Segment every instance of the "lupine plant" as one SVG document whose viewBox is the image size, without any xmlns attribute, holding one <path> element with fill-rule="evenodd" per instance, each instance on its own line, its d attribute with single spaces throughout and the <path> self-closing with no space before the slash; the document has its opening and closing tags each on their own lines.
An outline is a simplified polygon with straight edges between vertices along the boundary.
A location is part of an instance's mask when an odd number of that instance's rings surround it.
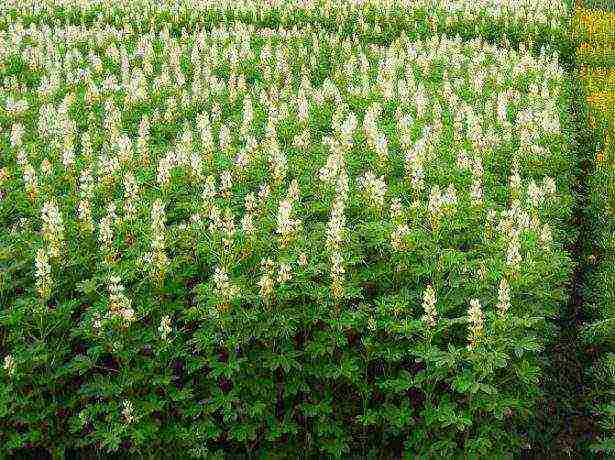
<svg viewBox="0 0 615 460">
<path fill-rule="evenodd" d="M 569 0 L 300 0 L 172 0 L 5 0 L 0 7 L 5 28 L 9 28 L 39 24 L 89 27 L 92 23 L 101 22 L 121 29 L 125 26 L 145 32 L 167 26 L 172 32 L 193 31 L 203 27 L 208 29 L 236 21 L 262 28 L 296 28 L 315 27 L 347 37 L 352 35 L 379 42 L 389 42 L 403 32 L 414 39 L 425 38 L 444 33 L 469 39 L 479 37 L 495 42 L 530 45 L 538 50 L 545 46 L 557 49 L 562 60 L 569 61 L 576 49 L 568 31 L 571 19 Z"/>
<path fill-rule="evenodd" d="M 539 397 L 544 343 L 551 333 L 548 320 L 565 300 L 573 264 L 565 248 L 576 237 L 568 224 L 572 210 L 570 137 L 565 76 L 556 51 L 537 53 L 522 44 L 517 49 L 441 35 L 418 41 L 401 32 L 385 43 L 325 27 L 342 11 L 335 2 L 287 11 L 285 1 L 260 11 L 250 1 L 216 10 L 211 2 L 193 2 L 206 19 L 212 9 L 240 17 L 278 18 L 271 29 L 253 21 L 180 25 L 187 7 L 147 10 L 138 24 L 107 22 L 94 11 L 133 15 L 138 11 L 122 3 L 62 2 L 27 4 L 7 1 L 1 46 L 2 74 L 0 121 L 7 131 L 0 139 L 0 264 L 0 358 L 0 452 L 9 454 L 20 448 L 81 448 L 148 453 L 174 448 L 193 456 L 293 449 L 330 456 L 390 449 L 410 455 L 511 455 L 529 447 L 526 431 Z M 357 4 L 353 13 L 369 23 L 372 9 L 392 2 Z M 318 20 L 299 29 L 294 18 L 317 14 Z"/>
</svg>

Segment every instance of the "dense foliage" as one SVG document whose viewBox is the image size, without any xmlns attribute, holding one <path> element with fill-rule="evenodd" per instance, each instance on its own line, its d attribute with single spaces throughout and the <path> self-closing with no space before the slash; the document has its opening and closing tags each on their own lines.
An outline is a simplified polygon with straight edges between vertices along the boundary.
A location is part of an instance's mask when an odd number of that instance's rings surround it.
<svg viewBox="0 0 615 460">
<path fill-rule="evenodd" d="M 594 446 L 595 451 L 615 454 L 615 146 L 613 139 L 615 115 L 612 111 L 613 104 L 603 100 L 610 96 L 615 101 L 613 90 L 609 93 L 608 80 L 606 89 L 603 81 L 598 81 L 592 70 L 586 71 L 585 80 L 588 94 L 590 123 L 596 133 L 597 143 L 594 150 L 592 174 L 588 176 L 589 199 L 587 213 L 588 222 L 591 227 L 593 240 L 587 255 L 590 269 L 585 291 L 586 305 L 585 311 L 587 324 L 582 331 L 583 342 L 587 347 L 591 358 L 587 379 L 590 389 L 588 396 L 593 414 L 599 418 L 600 438 Z"/>
<path fill-rule="evenodd" d="M 615 227 L 615 51 L 615 14 L 608 5 L 597 2 L 586 2 L 586 8 L 577 8 L 574 15 L 573 30 L 583 41 L 579 47 L 576 58 L 579 65 L 587 102 L 585 106 L 588 124 L 583 124 L 577 129 L 590 131 L 588 137 L 594 142 L 588 142 L 589 165 L 586 177 L 588 201 L 585 214 L 590 240 L 586 246 L 585 253 L 588 268 L 583 295 L 585 301 L 583 311 L 585 325 L 580 332 L 580 346 L 584 348 L 587 367 L 584 380 L 587 386 L 584 404 L 597 422 L 598 439 L 593 443 L 593 450 L 611 455 L 615 454 Z"/>
<path fill-rule="evenodd" d="M 88 28 L 94 23 L 111 25 L 119 29 L 132 28 L 144 33 L 166 27 L 173 33 L 178 33 L 213 28 L 237 22 L 253 25 L 258 28 L 315 28 L 338 34 L 343 37 L 360 37 L 362 41 L 389 42 L 402 33 L 415 40 L 428 38 L 437 34 L 445 34 L 470 39 L 480 37 L 490 41 L 517 46 L 520 42 L 539 52 L 543 47 L 556 49 L 564 62 L 571 63 L 576 48 L 568 30 L 571 19 L 568 0 L 300 0 L 221 0 L 5 0 L 0 7 L 0 18 L 6 29 L 33 24 L 53 26 L 61 25 Z"/>
<path fill-rule="evenodd" d="M 575 204 L 571 186 L 577 165 L 564 62 L 570 56 L 566 7 L 561 1 L 348 2 L 56 1 L 3 1 L 0 38 L 0 121 L 6 134 L 0 137 L 0 379 L 0 454 L 34 446 L 59 451 L 67 447 L 150 453 L 172 448 L 191 454 L 296 451 L 337 456 L 385 449 L 421 456 L 512 455 L 530 447 L 528 429 L 536 413 L 545 361 L 543 346 L 554 336 L 550 321 L 567 302 L 574 264 L 567 249 L 578 236 L 570 224 Z M 588 337 L 602 326 L 588 326 Z"/>
<path fill-rule="evenodd" d="M 575 42 L 580 43 L 577 49 L 576 58 L 579 64 L 597 67 L 604 67 L 604 71 L 612 70 L 615 66 L 615 12 L 578 8 L 572 18 L 571 25 L 571 35 L 575 37 Z M 615 85 L 612 77 L 605 79 L 605 81 L 610 83 L 611 91 L 614 91 Z M 610 112 L 614 111 L 611 105 Z"/>
</svg>

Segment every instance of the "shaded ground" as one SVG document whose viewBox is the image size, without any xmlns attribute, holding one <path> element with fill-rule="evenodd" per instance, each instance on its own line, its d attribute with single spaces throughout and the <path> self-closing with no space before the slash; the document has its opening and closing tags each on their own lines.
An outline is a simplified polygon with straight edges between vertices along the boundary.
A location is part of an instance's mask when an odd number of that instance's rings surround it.
<svg viewBox="0 0 615 460">
<path fill-rule="evenodd" d="M 579 229 L 578 239 L 570 250 L 578 264 L 572 284 L 570 301 L 559 317 L 554 319 L 554 324 L 558 329 L 557 339 L 548 349 L 546 371 L 543 389 L 546 395 L 537 422 L 534 441 L 529 457 L 569 456 L 573 458 L 588 458 L 588 446 L 602 433 L 591 408 L 592 383 L 588 378 L 588 368 L 598 359 L 599 351 L 596 347 L 585 345 L 579 334 L 585 322 L 593 319 L 588 317 L 587 285 L 592 267 L 601 258 L 600 249 L 596 244 L 596 231 L 586 213 L 592 191 L 588 180 L 595 172 L 597 163 L 608 161 L 596 147 L 602 139 L 597 139 L 595 116 L 588 111 L 586 101 L 597 114 L 607 120 L 607 132 L 598 134 L 607 139 L 613 136 L 613 121 L 615 117 L 615 69 L 611 66 L 615 52 L 615 15 L 604 13 L 615 10 L 615 0 L 587 0 L 584 8 L 578 9 L 573 24 L 587 41 L 579 47 L 577 55 L 577 67 L 582 79 L 574 79 L 571 109 L 571 115 L 577 128 L 573 148 L 580 161 L 576 178 L 575 193 L 578 197 L 573 225 Z M 585 8 L 601 8 L 606 11 L 591 11 Z"/>
</svg>

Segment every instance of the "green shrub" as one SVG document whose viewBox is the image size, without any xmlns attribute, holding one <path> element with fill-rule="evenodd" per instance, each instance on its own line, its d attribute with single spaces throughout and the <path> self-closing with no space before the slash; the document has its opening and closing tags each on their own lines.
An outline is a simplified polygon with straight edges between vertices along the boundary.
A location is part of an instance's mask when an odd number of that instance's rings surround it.
<svg viewBox="0 0 615 460">
<path fill-rule="evenodd" d="M 0 8 L 6 29 L 23 20 L 24 25 L 35 24 L 89 26 L 95 23 L 109 24 L 119 28 L 135 28 L 143 32 L 168 28 L 172 36 L 205 28 L 210 29 L 236 22 L 253 25 L 258 28 L 313 28 L 339 34 L 344 37 L 358 36 L 365 40 L 389 43 L 403 33 L 415 40 L 428 38 L 438 34 L 470 40 L 479 37 L 494 43 L 504 43 L 516 47 L 520 44 L 533 47 L 537 54 L 545 47 L 559 51 L 561 61 L 572 65 L 578 37 L 573 38 L 569 32 L 571 9 L 569 0 L 492 0 L 480 1 L 456 0 L 379 0 L 356 1 L 352 0 L 308 0 L 300 2 L 293 0 L 256 1 L 252 0 L 199 0 L 163 1 L 151 0 L 107 0 L 103 2 L 88 0 L 68 0 L 45 2 L 37 0 L 7 0 Z"/>
<path fill-rule="evenodd" d="M 587 379 L 589 390 L 588 399 L 594 416 L 599 417 L 600 436 L 591 449 L 597 452 L 615 454 L 615 254 L 615 149 L 613 143 L 613 116 L 590 108 L 596 130 L 599 134 L 599 141 L 592 172 L 588 177 L 589 201 L 586 214 L 592 230 L 593 244 L 591 253 L 587 254 L 590 264 L 589 274 L 585 288 L 586 303 L 585 308 L 586 325 L 581 332 L 584 345 L 591 360 L 588 366 Z"/>
<path fill-rule="evenodd" d="M 308 29 L 271 32 L 237 25 L 176 36 L 165 30 L 147 35 L 92 25 L 86 29 L 34 27 L 25 37 L 17 28 L 8 35 L 25 62 L 5 61 L 6 79 L 0 121 L 10 134 L 2 138 L 0 354 L 4 360 L 0 398 L 0 447 L 7 455 L 22 447 L 119 449 L 146 453 L 172 448 L 192 453 L 271 451 L 281 448 L 334 455 L 394 448 L 412 455 L 517 454 L 528 442 L 522 426 L 530 424 L 539 392 L 542 345 L 551 332 L 547 321 L 566 299 L 572 264 L 565 247 L 572 241 L 570 180 L 573 170 L 564 75 L 556 57 L 440 37 L 414 43 L 404 36 L 385 47 Z"/>
</svg>

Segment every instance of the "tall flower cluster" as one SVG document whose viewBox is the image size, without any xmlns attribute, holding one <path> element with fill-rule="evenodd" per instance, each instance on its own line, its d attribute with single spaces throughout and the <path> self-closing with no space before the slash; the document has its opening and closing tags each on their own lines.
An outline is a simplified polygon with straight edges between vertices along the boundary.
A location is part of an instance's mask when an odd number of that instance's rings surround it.
<svg viewBox="0 0 615 460">
<path fill-rule="evenodd" d="M 47 249 L 51 259 L 57 260 L 60 258 L 62 246 L 64 242 L 64 227 L 63 220 L 58 207 L 54 201 L 47 201 L 43 206 L 41 211 L 43 224 L 43 237 L 47 245 Z"/>
<path fill-rule="evenodd" d="M 109 319 L 118 318 L 120 319 L 122 327 L 127 328 L 135 319 L 135 313 L 132 307 L 130 299 L 125 295 L 125 289 L 119 276 L 113 275 L 109 279 L 108 287 L 109 297 L 109 308 L 108 317 Z"/>
<path fill-rule="evenodd" d="M 134 407 L 131 401 L 129 400 L 124 400 L 122 403 L 122 409 L 121 413 L 124 420 L 127 424 L 132 424 L 136 419 L 134 412 Z"/>
<path fill-rule="evenodd" d="M 408 225 L 403 223 L 397 225 L 392 232 L 390 238 L 392 247 L 398 251 L 404 251 L 408 249 L 405 239 L 410 233 L 410 229 Z"/>
<path fill-rule="evenodd" d="M 457 195 L 456 190 L 451 183 L 444 193 L 442 193 L 438 185 L 433 186 L 430 192 L 428 206 L 428 212 L 430 221 L 432 228 L 437 228 L 441 219 L 445 214 L 453 212 L 457 203 Z"/>
<path fill-rule="evenodd" d="M 370 170 L 358 179 L 358 184 L 362 189 L 368 205 L 378 210 L 382 209 L 384 205 L 384 200 L 387 189 L 387 186 L 384 177 L 376 177 Z"/>
<path fill-rule="evenodd" d="M 150 159 L 148 144 L 150 133 L 150 121 L 148 117 L 144 116 L 141 120 L 139 125 L 137 141 L 136 142 L 136 152 L 140 159 L 142 164 L 149 165 Z"/>
<path fill-rule="evenodd" d="M 283 284 L 291 280 L 293 275 L 293 272 L 291 264 L 287 262 L 282 262 L 278 264 L 277 273 L 276 272 L 276 264 L 270 259 L 268 258 L 261 261 L 261 268 L 262 274 L 258 282 L 259 294 L 267 303 L 273 294 L 276 283 L 279 284 Z"/>
<path fill-rule="evenodd" d="M 388 147 L 388 143 L 386 135 L 378 129 L 377 122 L 382 112 L 381 104 L 375 103 L 366 111 L 363 123 L 363 129 L 369 148 L 375 152 L 377 156 L 379 166 L 382 167 L 387 163 L 389 154 Z"/>
<path fill-rule="evenodd" d="M 80 200 L 78 204 L 77 211 L 78 218 L 85 230 L 91 233 L 94 229 L 94 225 L 92 217 L 91 203 L 94 193 L 94 181 L 89 169 L 83 169 L 80 175 L 79 182 L 79 190 Z"/>
<path fill-rule="evenodd" d="M 221 303 L 218 306 L 219 310 L 223 311 L 228 309 L 230 307 L 230 303 L 238 297 L 240 292 L 239 287 L 230 282 L 229 274 L 225 268 L 218 266 L 215 270 L 213 277 L 213 289 L 216 296 L 221 299 Z"/>
<path fill-rule="evenodd" d="M 6 372 L 8 376 L 13 376 L 15 372 L 16 364 L 15 366 L 15 361 L 12 355 L 8 354 L 9 355 L 5 355 L 3 362 L 3 368 L 5 372 Z"/>
<path fill-rule="evenodd" d="M 276 139 L 273 136 L 266 140 L 267 148 L 269 151 L 269 162 L 272 176 L 276 184 L 280 184 L 286 176 L 288 168 L 288 163 L 287 156 L 280 148 Z"/>
<path fill-rule="evenodd" d="M 320 180 L 329 184 L 335 184 L 336 179 L 340 173 L 345 167 L 344 156 L 345 150 L 342 144 L 332 138 L 327 138 L 323 141 L 329 145 L 331 152 L 328 157 L 326 165 L 321 168 L 318 173 Z"/>
<path fill-rule="evenodd" d="M 501 316 L 505 316 L 509 310 L 511 305 L 510 301 L 510 289 L 506 278 L 502 278 L 502 279 L 499 285 L 498 292 L 498 297 L 497 310 Z"/>
<path fill-rule="evenodd" d="M 136 206 L 139 192 L 139 188 L 136 179 L 132 173 L 127 173 L 124 177 L 124 199 L 123 203 L 124 211 L 124 215 L 125 219 L 129 220 L 133 220 L 136 216 Z"/>
<path fill-rule="evenodd" d="M 472 299 L 470 302 L 470 306 L 468 310 L 468 318 L 469 324 L 468 347 L 471 349 L 476 347 L 479 343 L 484 335 L 484 316 L 480 301 L 476 299 Z"/>
<path fill-rule="evenodd" d="M 298 189 L 290 187 L 287 197 L 280 201 L 277 216 L 277 224 L 276 233 L 279 235 L 281 248 L 286 248 L 298 230 L 302 221 L 292 218 L 293 206 L 298 197 L 293 191 Z M 296 187 L 297 182 L 293 182 Z"/>
<path fill-rule="evenodd" d="M 510 267 L 515 273 L 522 261 L 521 249 L 521 245 L 519 239 L 519 233 L 518 229 L 514 228 L 512 232 L 507 236 L 508 242 L 506 253 L 506 263 L 508 267 Z"/>
<path fill-rule="evenodd" d="M 335 191 L 336 193 L 332 207 L 326 233 L 326 246 L 329 252 L 331 266 L 330 271 L 332 282 L 331 288 L 332 296 L 336 299 L 341 298 L 344 291 L 343 287 L 345 270 L 344 265 L 343 246 L 346 222 L 345 212 L 349 189 L 349 178 L 343 170 L 338 177 Z"/>
<path fill-rule="evenodd" d="M 41 248 L 36 252 L 35 263 L 35 274 L 37 291 L 41 298 L 46 299 L 48 298 L 51 292 L 53 282 L 52 277 L 52 271 L 47 252 Z"/>
<path fill-rule="evenodd" d="M 338 176 L 346 169 L 346 165 L 344 157 L 351 149 L 353 145 L 353 137 L 358 124 L 356 114 L 351 113 L 344 119 L 342 119 L 342 112 L 339 112 L 338 119 L 332 119 L 332 126 L 337 136 L 327 137 L 322 142 L 328 146 L 331 152 L 327 160 L 326 165 L 321 168 L 318 173 L 320 179 L 324 182 L 332 185 L 336 184 Z"/>
<path fill-rule="evenodd" d="M 273 293 L 275 282 L 274 262 L 270 259 L 266 259 L 261 261 L 261 266 L 262 274 L 258 282 L 259 290 L 259 294 L 263 299 L 267 300 Z"/>
<path fill-rule="evenodd" d="M 165 251 L 166 241 L 165 211 L 163 203 L 161 199 L 156 199 L 153 204 L 151 210 L 151 251 L 148 258 L 150 264 L 155 278 L 159 279 L 163 277 L 167 266 L 169 262 Z"/>
<path fill-rule="evenodd" d="M 408 149 L 405 154 L 405 164 L 406 174 L 413 189 L 415 196 L 417 196 L 422 190 L 424 186 L 424 164 L 425 160 L 424 158 L 426 146 L 426 138 L 421 138 L 412 146 L 414 147 Z"/>
<path fill-rule="evenodd" d="M 422 304 L 424 312 L 422 319 L 430 328 L 434 328 L 436 326 L 438 317 L 437 315 L 436 304 L 437 300 L 435 291 L 431 285 L 428 285 L 425 290 L 423 294 L 423 300 Z"/>
<path fill-rule="evenodd" d="M 171 319 L 168 315 L 165 315 L 161 320 L 158 330 L 162 340 L 165 341 L 168 339 L 170 333 L 172 332 Z"/>
<path fill-rule="evenodd" d="M 23 170 L 23 178 L 25 185 L 26 192 L 30 202 L 34 203 L 38 192 L 38 183 L 36 171 L 30 163 L 26 163 Z"/>
</svg>

